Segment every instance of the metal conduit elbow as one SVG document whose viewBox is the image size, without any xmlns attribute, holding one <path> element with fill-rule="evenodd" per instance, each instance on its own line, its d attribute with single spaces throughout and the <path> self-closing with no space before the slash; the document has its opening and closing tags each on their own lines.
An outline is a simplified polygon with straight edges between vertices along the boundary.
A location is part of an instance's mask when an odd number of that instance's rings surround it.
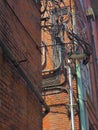
<svg viewBox="0 0 98 130">
<path fill-rule="evenodd" d="M 38 90 L 32 83 L 31 81 L 20 66 L 18 62 L 17 60 L 16 62 L 16 60 L 13 56 L 9 49 L 7 47 L 1 40 L 0 38 L 0 45 L 2 49 L 6 55 L 7 57 L 11 62 L 17 69 L 19 73 L 26 82 L 30 88 L 34 93 L 36 97 L 37 97 L 40 103 L 44 106 L 45 110 L 46 111 L 42 112 L 42 117 L 43 117 L 47 114 L 49 113 L 50 109 L 49 107 L 44 100 Z"/>
</svg>

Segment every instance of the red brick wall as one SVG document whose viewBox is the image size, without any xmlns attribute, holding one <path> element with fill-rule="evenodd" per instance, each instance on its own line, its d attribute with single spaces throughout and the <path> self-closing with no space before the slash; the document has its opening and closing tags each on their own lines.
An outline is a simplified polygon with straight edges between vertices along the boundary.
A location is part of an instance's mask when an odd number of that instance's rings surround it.
<svg viewBox="0 0 98 130">
<path fill-rule="evenodd" d="M 50 112 L 43 120 L 43 130 L 71 130 L 71 125 L 70 108 L 70 104 L 69 93 L 68 93 L 64 92 L 62 92 L 58 94 L 58 91 L 57 90 L 53 91 L 55 90 L 51 90 L 47 92 L 47 90 L 45 93 L 43 92 L 44 97 L 47 103 L 50 107 Z M 52 47 L 47 47 L 46 54 L 47 52 L 46 58 L 46 62 L 47 62 L 45 67 L 44 70 L 49 70 L 49 69 L 51 70 L 53 66 L 52 57 L 53 59 Z M 75 125 L 75 130 L 80 130 L 79 121 L 79 113 L 78 104 L 74 98 L 74 115 L 75 121 L 74 119 Z M 46 42 L 46 45 L 52 44 L 51 42 L 51 38 L 49 37 L 49 33 L 43 31 L 42 34 L 42 40 Z M 74 95 L 76 98 L 77 99 L 76 81 L 74 78 L 73 83 Z M 68 80 L 66 79 L 67 81 L 68 82 L 63 85 L 59 87 L 64 88 L 68 90 L 68 92 L 69 92 L 69 89 Z M 61 76 L 59 80 L 61 80 L 62 83 L 64 79 L 64 77 L 60 75 Z M 70 0 L 68 0 L 67 2 L 66 0 L 66 5 L 68 5 L 69 7 Z M 49 93 L 54 93 L 52 92 L 56 93 L 54 95 L 48 95 Z M 69 41 L 69 40 L 67 37 L 65 40 L 65 42 Z M 55 88 L 59 86 L 59 85 L 56 86 L 54 85 Z M 68 78 L 66 74 L 65 77 L 65 78 Z M 57 80 L 56 78 L 58 77 L 56 77 L 55 80 Z M 48 80 L 45 81 L 49 82 Z M 67 25 L 70 26 L 70 24 Z M 60 70 L 59 73 L 61 73 Z M 45 76 L 44 73 L 43 75 Z M 48 83 L 47 86 L 48 88 Z M 64 36 L 66 37 L 68 36 Z M 56 58 L 58 58 L 57 56 Z M 48 75 L 47 77 L 49 77 Z M 48 96 L 46 96 L 47 94 Z"/>
<path fill-rule="evenodd" d="M 40 49 L 39 51 L 38 47 L 40 44 L 41 37 L 40 36 L 40 13 L 39 13 L 37 4 L 31 0 L 16 0 L 18 1 L 12 0 L 1 0 L 0 3 L 0 38 L 4 44 L 8 47 L 11 52 L 16 60 L 19 61 L 27 59 L 27 61 L 20 63 L 20 65 L 24 71 L 25 73 L 32 82 L 33 85 L 38 88 L 40 93 L 41 85 L 41 59 L 40 54 L 41 56 Z M 0 49 L 0 130 L 9 130 L 7 129 L 16 130 L 33 130 L 31 129 L 37 130 L 41 130 L 42 126 L 41 119 L 41 106 L 37 98 L 31 90 L 25 81 L 24 81 L 15 68 L 10 62 L 4 54 L 1 48 Z"/>
<path fill-rule="evenodd" d="M 71 124 L 70 109 L 70 105 L 69 94 L 67 94 L 63 92 L 59 94 L 50 95 L 45 97 L 45 99 L 47 103 L 50 107 L 50 113 L 44 118 L 43 123 L 43 130 L 70 130 L 71 128 Z M 78 105 L 74 99 L 74 116 L 75 130 L 80 130 L 79 123 L 79 110 Z M 77 99 L 76 83 L 75 79 L 74 81 L 73 79 L 73 85 L 74 95 Z M 68 88 L 68 86 L 65 87 Z M 48 92 L 44 93 L 47 94 L 47 93 Z M 52 94 L 52 91 L 51 92 Z"/>
<path fill-rule="evenodd" d="M 93 95 L 91 99 L 91 95 L 89 94 L 86 95 L 86 99 L 85 97 L 83 98 L 87 100 L 86 101 L 84 104 L 85 108 L 85 112 L 87 109 L 87 117 L 85 116 L 87 120 L 86 121 L 86 122 L 89 127 L 90 123 L 92 126 L 93 124 L 94 130 L 97 130 L 98 128 L 97 124 L 98 112 L 97 113 L 98 106 L 98 99 L 96 90 L 98 90 L 98 79 L 97 81 L 98 75 L 98 67 L 97 63 L 98 51 L 97 53 L 98 47 L 98 34 L 97 27 L 98 29 L 97 22 L 98 24 L 98 19 L 92 22 L 93 28 L 93 30 L 90 29 L 90 23 L 87 18 L 86 16 L 86 12 L 88 8 L 88 7 L 92 7 L 90 3 L 90 0 L 85 1 L 85 0 L 83 2 L 84 6 L 85 6 L 83 11 L 79 0 L 74 0 L 75 4 L 75 11 L 76 11 L 74 16 L 75 18 L 76 25 L 74 26 L 77 31 L 77 35 L 78 34 L 80 38 L 82 38 L 92 46 L 92 53 L 89 64 L 90 69 L 90 73 L 92 94 Z M 68 116 L 68 111 L 67 107 L 70 102 L 68 99 L 66 101 L 66 97 L 68 97 L 68 95 L 64 93 L 62 93 L 58 94 L 45 96 L 46 101 L 50 107 L 50 113 L 44 118 L 43 122 L 43 126 L 44 130 L 70 130 L 71 128 L 71 121 Z M 47 49 L 47 63 L 45 67 L 47 67 L 44 69 L 51 69 L 52 63 L 52 61 L 51 60 L 53 55 L 52 54 L 51 49 Z M 80 130 L 81 128 L 80 129 L 81 121 L 79 125 L 79 119 L 80 113 L 79 108 L 77 112 L 75 115 L 75 128 L 76 130 Z M 44 39 L 45 40 L 47 45 L 51 43 L 51 39 L 46 33 L 42 35 L 42 39 Z M 75 95 L 77 100 L 77 94 L 76 81 L 73 81 L 74 97 Z M 93 42 L 91 36 L 92 34 L 93 31 Z M 68 3 L 68 0 L 65 2 Z M 87 93 L 89 92 L 86 89 Z M 81 48 L 79 51 L 82 50 Z M 44 93 L 47 94 L 47 93 L 48 92 Z M 73 7 L 72 10 L 73 12 Z M 94 47 L 95 45 L 95 49 Z M 68 87 L 67 85 L 66 87 Z M 88 85 L 87 87 L 89 87 Z M 76 101 L 75 103 L 77 103 Z M 84 88 L 84 85 L 83 86 Z"/>
</svg>

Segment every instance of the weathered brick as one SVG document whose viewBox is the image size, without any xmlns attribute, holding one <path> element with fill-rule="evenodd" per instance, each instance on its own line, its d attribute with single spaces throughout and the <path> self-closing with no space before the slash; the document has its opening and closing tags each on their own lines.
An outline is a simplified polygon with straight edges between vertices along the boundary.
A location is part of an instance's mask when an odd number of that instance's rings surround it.
<svg viewBox="0 0 98 130">
<path fill-rule="evenodd" d="M 31 0 L 24 0 L 26 1 L 19 0 L 15 1 L 7 0 L 6 1 L 2 0 L 0 2 L 0 38 L 5 45 L 7 46 L 14 57 L 20 64 L 26 75 L 28 76 L 32 83 L 39 91 L 40 93 L 41 87 L 41 54 L 39 49 L 38 46 L 40 46 L 41 41 L 40 30 L 40 13 L 39 13 L 37 5 Z M 5 54 L 4 54 L 2 49 L 0 47 L 0 130 L 41 130 L 42 128 L 41 114 L 42 110 L 41 109 L 41 105 L 38 100 L 34 93 L 23 79 L 15 67 L 9 60 Z M 22 60 L 26 60 L 25 62 L 21 62 Z"/>
</svg>

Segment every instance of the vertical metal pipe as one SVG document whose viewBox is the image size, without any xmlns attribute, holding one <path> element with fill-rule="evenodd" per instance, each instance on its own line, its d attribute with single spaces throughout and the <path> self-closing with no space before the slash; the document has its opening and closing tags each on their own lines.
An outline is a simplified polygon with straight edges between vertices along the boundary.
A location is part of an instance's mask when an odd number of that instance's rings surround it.
<svg viewBox="0 0 98 130">
<path fill-rule="evenodd" d="M 72 75 L 71 70 L 70 61 L 68 58 L 68 66 L 69 80 L 70 94 L 70 103 L 71 117 L 71 130 L 75 130 L 74 121 L 74 116 L 73 103 L 73 92 L 72 79 Z M 75 25 L 74 22 L 74 16 L 75 18 L 74 11 L 74 0 L 70 0 L 70 10 L 72 14 L 71 17 L 71 22 L 73 30 L 71 31 L 73 31 L 75 27 L 73 26 Z"/>
<path fill-rule="evenodd" d="M 72 80 L 72 76 L 70 64 L 70 60 L 68 58 L 68 70 L 69 76 L 69 80 L 70 94 L 70 103 L 71 117 L 71 130 L 75 130 L 74 125 L 74 116 L 73 103 L 73 93 Z"/>
<path fill-rule="evenodd" d="M 76 60 L 76 69 L 77 79 L 78 93 L 79 102 L 80 108 L 80 116 L 81 126 L 81 130 L 86 130 L 85 117 L 85 115 L 84 112 L 85 114 L 84 109 L 84 103 L 82 99 L 83 99 L 83 94 L 82 83 L 81 74 L 80 65 Z M 72 4 L 71 9 L 72 7 L 72 20 L 73 28 L 73 32 L 77 33 L 76 26 L 75 10 L 74 0 L 71 0 Z M 75 49 L 76 51 L 76 46 Z"/>
<path fill-rule="evenodd" d="M 86 127 L 85 121 L 86 123 L 85 118 L 85 114 L 84 107 L 83 94 L 83 88 L 82 84 L 81 73 L 80 64 L 77 60 L 76 64 L 76 68 L 77 80 L 78 94 L 78 98 L 80 109 L 80 120 L 81 126 L 81 130 L 87 130 Z"/>
</svg>

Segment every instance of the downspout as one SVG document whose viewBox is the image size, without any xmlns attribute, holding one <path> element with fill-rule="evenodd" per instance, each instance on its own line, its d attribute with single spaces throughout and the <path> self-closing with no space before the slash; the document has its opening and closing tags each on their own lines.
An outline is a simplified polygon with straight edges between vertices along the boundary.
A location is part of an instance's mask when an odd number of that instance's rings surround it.
<svg viewBox="0 0 98 130">
<path fill-rule="evenodd" d="M 26 82 L 32 91 L 33 91 L 35 95 L 38 99 L 40 103 L 44 106 L 45 110 L 46 111 L 42 112 L 42 117 L 43 117 L 47 114 L 49 113 L 50 109 L 42 97 L 37 88 L 33 85 L 31 81 L 25 73 L 24 71 L 19 64 L 18 60 L 17 62 L 16 60 L 13 56 L 12 54 L 5 44 L 0 40 L 0 45 L 4 53 L 14 66 L 15 66 L 19 73 Z"/>
<path fill-rule="evenodd" d="M 69 82 L 69 89 L 70 101 L 70 105 L 71 119 L 71 130 L 75 130 L 74 117 L 74 109 L 73 106 L 74 108 L 73 104 L 74 106 L 73 98 L 73 89 L 72 82 L 72 78 L 71 65 L 70 67 L 71 62 L 69 58 L 68 61 L 68 70 L 69 76 L 68 74 Z M 73 11 L 74 9 L 73 8 L 74 6 L 73 5 L 74 1 L 72 0 L 70 0 L 70 7 L 71 17 L 71 21 L 70 21 L 72 25 L 73 28 L 73 16 L 74 18 Z M 73 29 L 72 28 L 72 30 L 73 30 Z"/>
<path fill-rule="evenodd" d="M 72 80 L 72 76 L 70 64 L 70 60 L 68 58 L 68 66 L 69 80 L 69 89 L 70 93 L 69 91 L 70 97 L 70 104 L 71 118 L 71 129 L 74 130 L 75 130 L 74 121 L 74 112 L 73 108 L 74 110 L 73 105 L 74 105 L 73 100 L 73 91 Z"/>
<path fill-rule="evenodd" d="M 80 118 L 81 130 L 88 130 L 86 129 L 86 125 L 85 122 L 86 124 L 85 120 L 85 116 L 84 107 L 84 103 L 83 98 L 84 100 L 83 93 L 83 89 L 81 75 L 80 64 L 77 60 L 76 62 L 76 68 L 77 80 L 78 94 L 78 99 L 80 111 Z"/>
<path fill-rule="evenodd" d="M 80 118 L 81 130 L 86 130 L 85 117 L 84 107 L 83 96 L 83 89 L 81 76 L 80 63 L 79 64 L 78 60 L 76 60 L 76 67 L 77 81 L 78 94 L 78 98 L 80 111 Z M 76 32 L 76 25 L 75 12 L 75 6 L 74 4 L 73 11 L 73 18 L 72 16 L 73 22 L 73 32 L 77 33 Z"/>
</svg>

